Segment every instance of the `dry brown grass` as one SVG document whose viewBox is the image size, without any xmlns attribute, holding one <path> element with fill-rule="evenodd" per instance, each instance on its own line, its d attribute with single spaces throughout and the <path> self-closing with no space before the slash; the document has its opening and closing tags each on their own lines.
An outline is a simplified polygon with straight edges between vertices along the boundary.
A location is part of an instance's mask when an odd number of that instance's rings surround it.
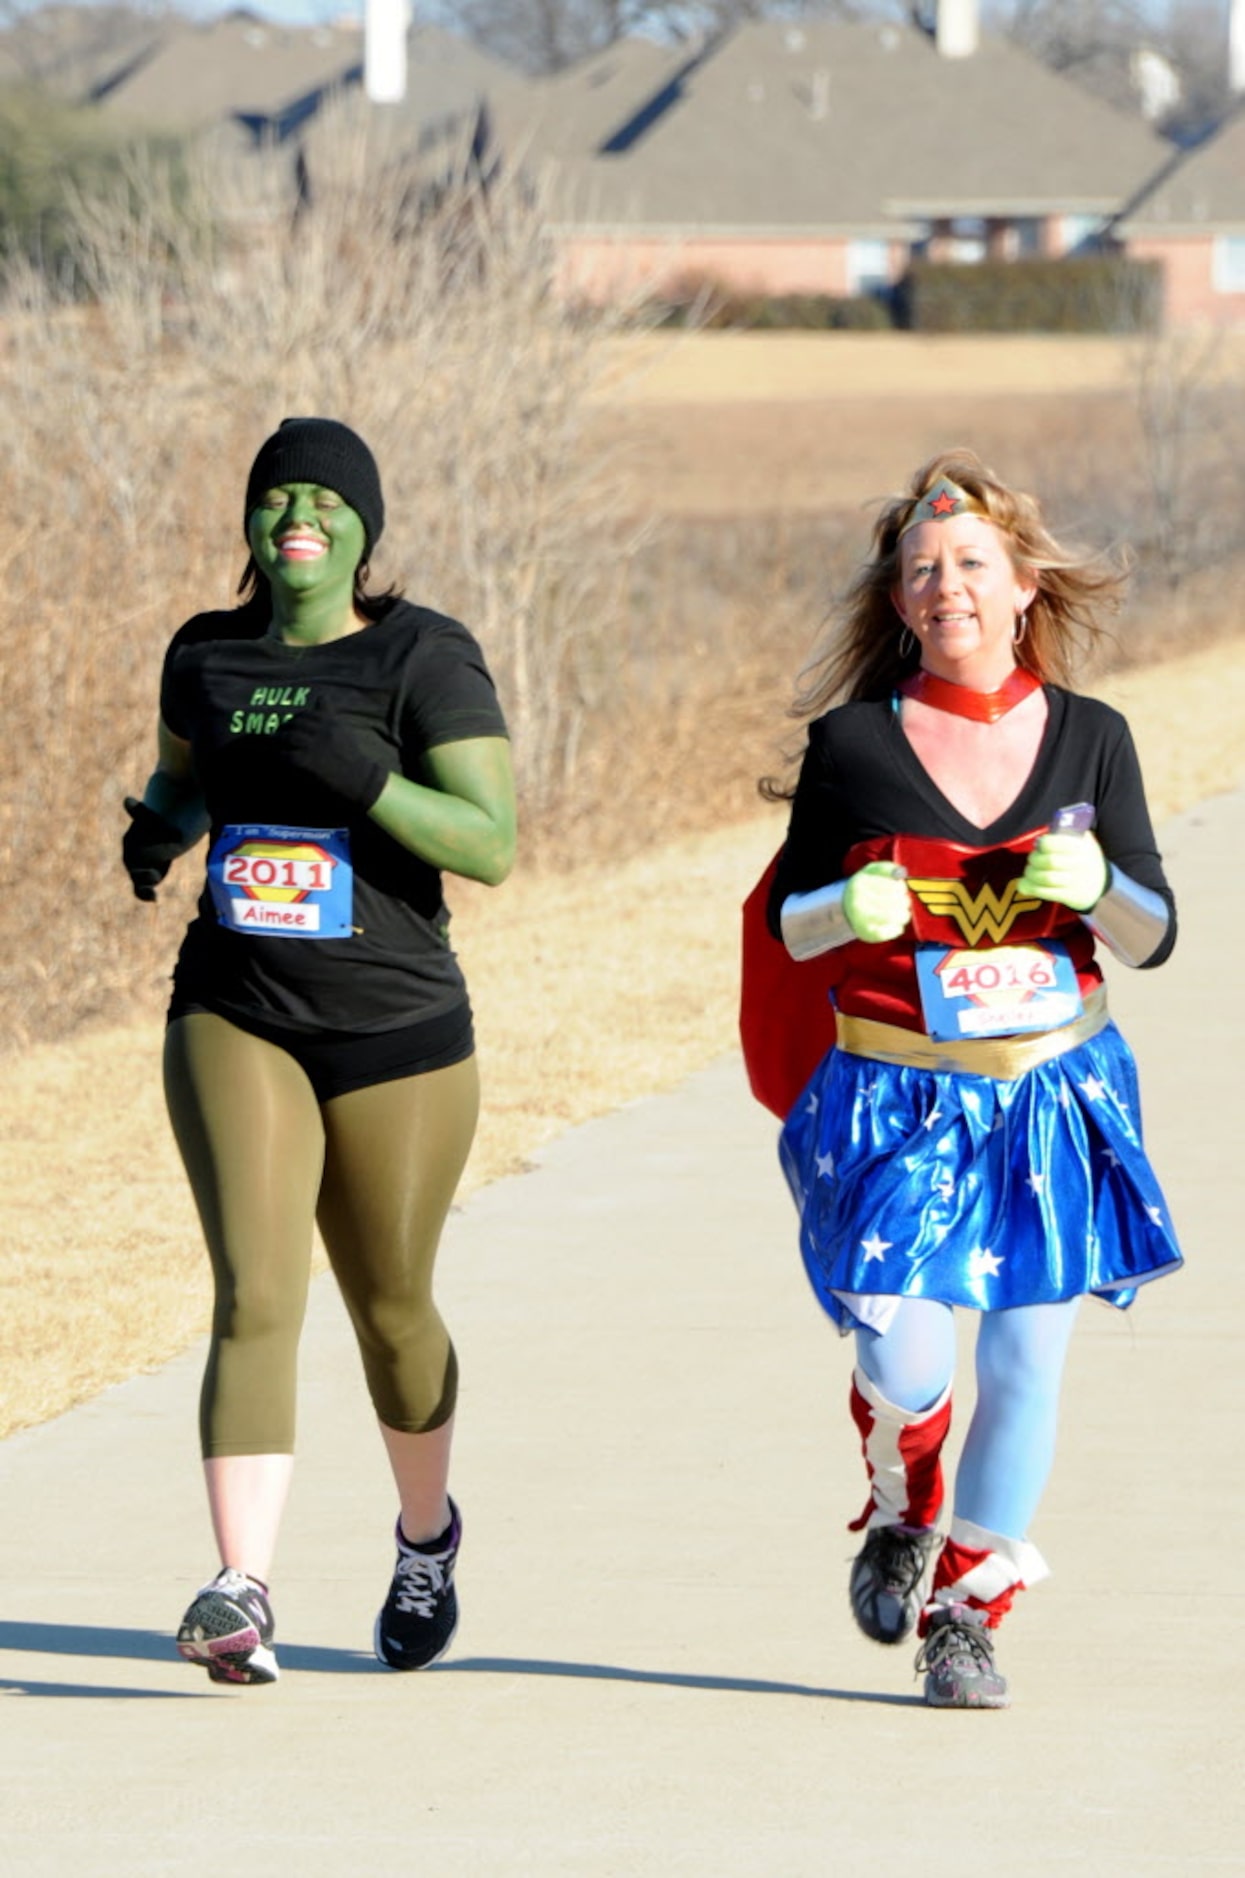
<svg viewBox="0 0 1245 1878">
<path fill-rule="evenodd" d="M 932 396 L 1005 399 L 1112 391 L 1134 376 L 1137 357 L 1151 342 L 1106 336 L 861 333 L 790 333 L 717 331 L 650 333 L 620 337 L 612 346 L 612 364 L 595 395 L 600 403 L 620 407 L 783 401 L 797 405 L 813 400 L 867 397 L 922 402 Z M 1212 370 L 1224 379 L 1238 381 L 1245 366 L 1245 334 L 1227 331 L 1215 345 Z"/>
<path fill-rule="evenodd" d="M 457 942 L 474 989 L 486 1106 L 463 1192 L 524 1166 L 543 1143 L 578 1122 L 672 1085 L 735 1046 L 738 905 L 781 835 L 782 814 L 753 812 L 745 820 L 683 836 L 614 865 L 605 859 L 560 875 L 522 871 L 499 892 L 458 888 Z M 0 1435 L 59 1412 L 108 1384 L 166 1359 L 207 1328 L 208 1278 L 189 1195 L 167 1128 L 159 1090 L 160 1025 L 155 1020 L 27 1050 L 0 1090 L 0 1136 L 12 1145 L 0 1207 L 0 1235 L 7 1250 L 0 1280 Z M 1158 819 L 1245 781 L 1245 648 L 1238 643 L 1122 674 L 1095 688 L 1127 713 L 1136 735 Z M 750 725 L 754 762 L 764 762 L 775 725 L 757 710 Z M 176 939 L 171 915 L 162 924 L 167 946 Z"/>
<path fill-rule="evenodd" d="M 485 1082 L 485 1113 L 464 1191 L 518 1168 L 561 1129 L 676 1082 L 735 1044 L 738 903 L 781 835 L 781 813 L 759 809 L 754 779 L 775 765 L 792 729 L 783 716 L 793 676 L 865 535 L 860 503 L 897 485 L 923 456 L 951 440 L 969 442 L 1096 537 L 1135 534 L 1138 465 L 1128 397 L 1102 384 L 1106 343 L 974 345 L 974 386 L 923 382 L 930 356 L 917 345 L 900 373 L 893 348 L 882 393 L 864 398 L 857 368 L 848 387 L 790 375 L 739 398 L 734 351 L 716 346 L 717 387 L 706 366 L 599 404 L 587 437 L 568 442 L 563 475 L 621 452 L 621 510 L 655 502 L 663 522 L 628 558 L 626 596 L 591 624 L 612 642 L 573 784 L 525 835 L 518 875 L 497 893 L 453 882 L 457 942 L 473 989 Z M 188 1192 L 168 1133 L 159 1088 L 160 1012 L 168 971 L 198 879 L 193 860 L 156 909 L 137 907 L 114 860 L 119 796 L 146 772 L 156 667 L 168 627 L 213 595 L 209 548 L 238 527 L 204 429 L 164 435 L 157 463 L 172 492 L 151 509 L 162 529 L 198 509 L 181 561 L 150 561 L 145 504 L 161 492 L 158 480 L 126 521 L 120 441 L 105 432 L 75 483 L 45 589 L 31 564 L 15 593 L 33 625 L 25 641 L 6 640 L 41 746 L 35 765 L 9 747 L 9 816 L 26 817 L 25 844 L 7 853 L 22 888 L 5 896 L 7 962 L 26 971 L 28 1042 L 0 1089 L 0 1138 L 11 1144 L 0 1201 L 0 1434 L 45 1418 L 182 1348 L 207 1326 L 208 1278 Z M 1116 670 L 1093 685 L 1131 718 L 1158 819 L 1245 779 L 1245 647 L 1203 643 L 1240 625 L 1223 617 L 1223 557 L 1242 548 L 1239 520 L 1198 578 L 1133 610 L 1121 628 Z M 98 512 L 127 584 L 99 600 L 71 551 Z M 1096 387 L 1041 397 L 1016 388 L 1094 378 Z M 49 433 L 48 489 L 66 469 L 65 441 Z M 101 414 L 97 402 L 74 417 L 74 448 Z M 14 650 L 36 636 L 44 658 L 17 662 Z M 799 342 L 786 363 L 813 370 Z M 122 991 L 136 1020 L 117 1022 Z M 416 597 L 450 603 L 415 580 Z"/>
<path fill-rule="evenodd" d="M 267 234 L 238 255 L 216 238 L 202 193 L 221 179 L 198 177 L 188 202 L 175 202 L 159 169 L 125 177 L 125 193 L 80 206 L 80 265 L 99 296 L 89 308 L 62 305 L 34 273 L 10 273 L 0 311 L 0 379 L 7 404 L 0 496 L 9 519 L 0 557 L 12 629 L 0 637 L 0 684 L 7 712 L 0 811 L 0 1047 L 70 1030 L 130 999 L 151 1003 L 168 951 L 159 925 L 137 923 L 116 863 L 125 793 L 139 793 L 152 765 L 159 661 L 174 629 L 193 612 L 229 604 L 245 560 L 240 499 L 254 448 L 285 414 L 313 411 L 350 420 L 374 443 L 383 468 L 390 525 L 373 567 L 374 585 L 403 584 L 420 600 L 469 621 L 484 643 L 514 734 L 520 793 L 531 822 L 554 811 L 571 786 L 584 727 L 615 681 L 613 616 L 629 532 L 602 456 L 582 449 L 581 430 L 608 316 L 595 326 L 565 321 L 550 298 L 551 252 L 537 204 L 501 191 L 488 204 L 451 202 L 410 229 L 409 176 L 378 177 L 362 144 L 325 159 L 312 211 L 293 216 L 288 177 L 251 167 Z M 189 879 L 171 890 L 179 915 L 187 911 Z"/>
</svg>

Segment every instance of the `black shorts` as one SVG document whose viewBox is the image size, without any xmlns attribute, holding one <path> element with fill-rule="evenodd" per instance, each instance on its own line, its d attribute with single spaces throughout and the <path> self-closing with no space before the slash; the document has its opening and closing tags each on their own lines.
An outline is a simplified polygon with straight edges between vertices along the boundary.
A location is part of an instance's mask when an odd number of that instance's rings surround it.
<svg viewBox="0 0 1245 1878">
<path fill-rule="evenodd" d="M 168 1015 L 169 1023 L 193 1014 L 212 1014 L 290 1054 L 305 1072 L 320 1103 L 359 1089 L 451 1066 L 474 1054 L 472 1013 L 468 1003 L 400 1028 L 368 1033 L 304 1031 L 231 1011 L 215 1010 L 203 1003 L 174 1000 Z"/>
</svg>

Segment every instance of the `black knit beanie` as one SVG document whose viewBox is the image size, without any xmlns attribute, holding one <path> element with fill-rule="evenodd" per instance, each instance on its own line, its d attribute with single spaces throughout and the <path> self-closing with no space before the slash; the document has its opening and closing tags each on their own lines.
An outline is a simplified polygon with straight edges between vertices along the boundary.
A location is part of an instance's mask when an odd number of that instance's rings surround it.
<svg viewBox="0 0 1245 1878">
<path fill-rule="evenodd" d="M 309 483 L 333 490 L 359 515 L 365 528 L 366 554 L 375 548 L 384 527 L 384 504 L 377 464 L 367 444 L 349 426 L 334 420 L 315 417 L 296 417 L 284 419 L 277 430 L 260 447 L 248 476 L 243 534 L 248 530 L 249 516 L 267 491 L 291 483 Z"/>
</svg>

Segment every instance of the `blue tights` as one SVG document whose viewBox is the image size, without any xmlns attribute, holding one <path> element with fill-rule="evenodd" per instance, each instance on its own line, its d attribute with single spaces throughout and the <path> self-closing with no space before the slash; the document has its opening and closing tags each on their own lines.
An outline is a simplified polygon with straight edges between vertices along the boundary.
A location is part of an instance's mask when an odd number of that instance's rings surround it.
<svg viewBox="0 0 1245 1878">
<path fill-rule="evenodd" d="M 1047 1480 L 1054 1455 L 1060 1388 L 1066 1354 L 1079 1299 L 981 1314 L 975 1353 L 977 1399 L 955 1476 L 954 1516 L 1009 1537 L 1024 1539 Z M 956 1353 L 955 1321 L 951 1307 L 921 1298 L 903 1299 L 884 1335 L 863 1328 L 856 1331 L 857 1359 L 868 1378 L 888 1401 L 907 1412 L 918 1414 L 936 1404 L 953 1378 Z"/>
</svg>

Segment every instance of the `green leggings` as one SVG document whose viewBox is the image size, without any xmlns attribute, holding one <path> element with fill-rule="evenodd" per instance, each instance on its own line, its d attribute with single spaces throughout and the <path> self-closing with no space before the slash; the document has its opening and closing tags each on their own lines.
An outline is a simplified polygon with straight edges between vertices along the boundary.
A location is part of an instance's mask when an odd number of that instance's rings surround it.
<svg viewBox="0 0 1245 1878">
<path fill-rule="evenodd" d="M 173 1129 L 196 1200 L 213 1269 L 215 1298 L 210 1349 L 201 1398 L 201 1440 L 204 1457 L 294 1451 L 297 1348 L 307 1299 L 313 1223 L 317 1221 L 359 1343 L 370 1397 L 383 1424 L 411 1434 L 436 1429 L 453 1414 L 458 1379 L 453 1346 L 432 1298 L 432 1273 L 439 1237 L 474 1135 L 479 1099 L 476 1059 L 359 1089 L 319 1103 L 304 1071 L 287 1052 L 210 1013 L 194 1013 L 169 1024 L 165 1049 L 165 1089 Z"/>
</svg>

